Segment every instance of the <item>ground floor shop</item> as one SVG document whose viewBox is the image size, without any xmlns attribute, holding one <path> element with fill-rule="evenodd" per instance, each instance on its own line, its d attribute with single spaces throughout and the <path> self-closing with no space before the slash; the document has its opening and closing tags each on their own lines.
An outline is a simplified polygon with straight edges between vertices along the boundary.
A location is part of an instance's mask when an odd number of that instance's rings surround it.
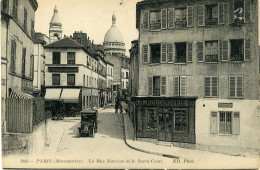
<svg viewBox="0 0 260 170">
<path fill-rule="evenodd" d="M 195 104 L 196 98 L 179 98 L 157 97 L 134 97 L 131 99 L 134 104 L 134 121 L 136 136 L 138 138 L 153 138 L 159 141 L 181 142 L 188 143 L 196 143 L 195 126 Z"/>
<path fill-rule="evenodd" d="M 90 109 L 94 108 L 98 108 L 99 106 L 99 93 L 98 89 L 84 88 L 82 88 L 82 110 Z"/>
</svg>

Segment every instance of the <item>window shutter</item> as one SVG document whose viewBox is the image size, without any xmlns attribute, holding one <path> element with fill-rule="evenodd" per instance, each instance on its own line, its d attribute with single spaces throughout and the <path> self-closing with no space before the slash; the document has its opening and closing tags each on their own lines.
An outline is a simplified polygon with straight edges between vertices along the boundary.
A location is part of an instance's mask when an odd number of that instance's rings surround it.
<svg viewBox="0 0 260 170">
<path fill-rule="evenodd" d="M 217 112 L 216 111 L 212 111 L 211 113 L 210 128 L 210 133 L 213 134 L 217 134 L 218 124 Z"/>
<path fill-rule="evenodd" d="M 229 55 L 228 50 L 228 41 L 223 41 L 222 44 L 222 50 L 223 52 L 222 57 L 222 61 L 228 61 L 228 53 Z"/>
<path fill-rule="evenodd" d="M 222 41 L 218 41 L 219 53 L 219 60 L 221 60 L 223 56 L 222 45 L 223 44 Z"/>
<path fill-rule="evenodd" d="M 251 57 L 250 50 L 250 45 L 251 47 L 250 40 L 251 39 L 245 39 L 244 43 L 245 45 L 244 49 L 245 49 L 244 53 L 245 57 L 245 61 L 249 61 Z"/>
<path fill-rule="evenodd" d="M 179 96 L 179 78 L 180 77 L 176 76 L 174 78 L 174 96 Z"/>
<path fill-rule="evenodd" d="M 192 62 L 192 46 L 193 46 L 192 42 L 188 42 L 190 43 L 187 43 L 187 62 Z"/>
<path fill-rule="evenodd" d="M 166 77 L 164 76 L 162 77 L 161 78 L 161 96 L 165 96 L 166 94 Z"/>
<path fill-rule="evenodd" d="M 234 1 L 233 0 L 229 0 L 229 24 L 233 23 L 234 21 Z"/>
<path fill-rule="evenodd" d="M 235 83 L 236 85 L 235 81 L 236 83 L 236 78 L 234 76 L 230 76 L 229 79 L 229 97 L 234 98 L 235 96 Z"/>
<path fill-rule="evenodd" d="M 198 62 L 203 62 L 204 55 L 203 50 L 203 42 L 197 42 L 197 58 Z"/>
<path fill-rule="evenodd" d="M 204 8 L 204 5 L 198 5 L 198 26 L 204 26 L 205 24 L 205 17 L 204 10 L 205 12 Z"/>
<path fill-rule="evenodd" d="M 148 95 L 151 96 L 153 95 L 153 77 L 148 77 Z"/>
<path fill-rule="evenodd" d="M 143 20 L 143 28 L 146 30 L 150 29 L 149 28 L 149 11 L 144 11 Z"/>
<path fill-rule="evenodd" d="M 193 27 L 193 6 L 187 6 L 187 27 Z"/>
<path fill-rule="evenodd" d="M 236 91 L 237 95 L 238 98 L 242 98 L 243 96 L 243 78 L 244 77 L 241 76 L 237 77 L 237 87 Z"/>
<path fill-rule="evenodd" d="M 166 29 L 167 27 L 167 9 L 161 9 L 161 29 Z"/>
<path fill-rule="evenodd" d="M 220 2 L 222 3 L 218 3 L 218 24 L 221 25 L 219 24 L 224 24 L 224 2 Z"/>
<path fill-rule="evenodd" d="M 239 135 L 240 133 L 240 112 L 233 112 L 232 128 L 232 134 Z"/>
<path fill-rule="evenodd" d="M 251 19 L 250 20 L 251 16 L 251 13 L 250 0 L 245 0 L 244 3 L 244 19 L 245 23 L 249 23 Z"/>
<path fill-rule="evenodd" d="M 163 44 L 165 43 L 161 44 L 161 63 L 166 63 L 167 61 L 167 44 Z"/>
<path fill-rule="evenodd" d="M 228 24 L 229 24 L 229 15 L 230 11 L 229 13 L 230 8 L 229 7 L 229 3 L 225 3 L 225 12 L 224 10 L 225 18 L 225 23 Z"/>
<path fill-rule="evenodd" d="M 148 45 L 143 45 L 143 63 L 148 63 Z"/>
<path fill-rule="evenodd" d="M 168 28 L 174 28 L 175 26 L 174 17 L 175 9 L 173 8 L 168 8 Z"/>
<path fill-rule="evenodd" d="M 181 76 L 180 79 L 180 96 L 186 96 L 186 76 Z"/>
<path fill-rule="evenodd" d="M 169 63 L 173 63 L 173 44 L 171 43 L 169 44 L 167 44 L 167 60 L 168 58 L 167 62 Z"/>
<path fill-rule="evenodd" d="M 211 88 L 210 90 L 211 82 L 211 78 L 209 77 L 205 77 L 205 84 L 204 82 L 205 88 L 205 97 L 210 97 L 211 95 L 210 94 Z"/>
<path fill-rule="evenodd" d="M 211 96 L 214 97 L 218 97 L 218 77 L 212 77 L 212 84 L 211 85 L 212 89 Z"/>
</svg>

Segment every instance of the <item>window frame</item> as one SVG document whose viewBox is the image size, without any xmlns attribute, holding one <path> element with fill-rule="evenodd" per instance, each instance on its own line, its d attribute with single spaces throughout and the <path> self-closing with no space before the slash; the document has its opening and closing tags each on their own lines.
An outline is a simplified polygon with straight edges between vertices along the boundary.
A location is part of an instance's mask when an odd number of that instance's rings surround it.
<svg viewBox="0 0 260 170">
<path fill-rule="evenodd" d="M 219 96 L 219 77 L 217 76 L 205 76 L 204 79 L 204 97 L 207 98 L 218 98 Z M 213 78 L 217 78 L 217 87 L 216 85 L 217 95 L 215 96 L 213 96 Z M 210 92 L 209 96 L 206 95 L 206 78 L 209 78 L 210 80 L 209 90 Z"/>
<path fill-rule="evenodd" d="M 61 52 L 52 52 L 52 64 L 61 64 Z M 54 54 L 59 54 L 59 56 L 55 56 Z M 55 57 L 60 57 L 57 59 L 54 58 L 54 55 Z M 54 60 L 55 59 L 55 60 Z"/>
<path fill-rule="evenodd" d="M 155 43 L 147 45 L 149 46 L 148 51 L 149 49 L 149 53 L 147 55 L 149 59 L 148 58 L 148 63 L 151 64 L 160 64 L 161 62 L 161 44 L 159 43 Z M 151 47 L 155 46 L 153 47 L 155 47 L 156 45 L 159 50 L 159 51 L 155 52 L 159 54 L 159 58 L 157 55 L 157 57 L 153 56 L 152 50 L 153 48 Z M 153 60 L 156 60 L 156 62 L 153 62 Z M 155 58 L 157 59 L 152 59 Z"/>
<path fill-rule="evenodd" d="M 229 57 L 229 61 L 234 62 L 244 62 L 245 60 L 245 39 L 230 39 L 229 42 L 230 46 Z M 240 51 L 238 50 L 234 50 L 232 51 L 233 47 L 232 49 L 232 45 L 234 46 L 235 41 L 239 42 L 239 46 L 238 44 L 239 48 L 241 45 L 242 49 L 242 54 L 240 54 L 240 57 L 242 60 L 238 60 L 237 58 L 240 58 L 238 57 L 234 59 L 235 60 L 231 59 L 234 54 L 232 56 L 232 52 L 234 51 Z M 240 44 L 241 43 L 243 44 Z"/>
<path fill-rule="evenodd" d="M 244 97 L 244 76 L 242 75 L 229 75 L 228 83 L 229 87 L 228 92 L 228 97 L 231 99 L 243 99 Z M 231 87 L 230 88 L 231 84 L 230 86 L 231 82 L 230 83 L 231 79 L 231 78 L 235 78 L 234 91 L 235 95 L 233 96 L 230 95 Z M 242 79 L 241 86 L 242 86 L 240 90 L 241 90 L 241 92 L 242 96 L 238 96 L 238 80 L 236 79 L 240 78 Z"/>
<path fill-rule="evenodd" d="M 187 48 L 187 44 L 189 43 L 185 42 L 175 42 L 174 44 L 175 48 L 174 63 L 175 64 L 186 64 L 187 62 L 187 53 L 188 55 Z M 185 58 L 185 62 L 181 61 L 177 61 L 177 56 L 178 58 L 177 54 L 178 52 L 177 45 L 179 44 L 183 44 L 183 47 L 185 47 L 185 49 L 181 51 L 186 52 L 184 53 L 186 54 L 181 57 Z M 180 48 L 179 46 L 178 48 Z"/>
<path fill-rule="evenodd" d="M 10 70 L 11 72 L 15 72 L 16 70 L 16 42 L 13 38 L 11 41 L 11 55 Z"/>
<path fill-rule="evenodd" d="M 59 87 L 60 83 L 60 74 L 52 74 L 52 85 L 58 85 Z M 55 82 L 54 83 L 54 78 L 56 75 L 59 81 Z"/>
<path fill-rule="evenodd" d="M 76 64 L 76 53 L 74 52 L 67 52 L 67 64 L 72 64 L 72 65 Z M 73 54 L 75 55 L 70 55 Z M 68 58 L 71 57 L 73 58 Z"/>
<path fill-rule="evenodd" d="M 232 121 L 233 117 L 232 116 L 233 112 L 231 111 L 219 111 L 218 114 L 219 112 L 218 124 L 219 128 L 218 129 L 218 133 L 222 135 L 230 135 L 234 134 L 232 132 L 232 127 L 233 119 Z M 224 131 L 220 130 L 222 129 L 221 126 L 222 126 L 224 125 Z M 228 129 L 227 126 L 230 126 L 229 129 L 230 127 L 230 130 L 226 130 Z M 224 119 L 221 115 L 223 112 L 224 117 Z M 222 121 L 220 120 L 223 119 Z M 223 125 L 221 125 L 222 123 Z"/>
<path fill-rule="evenodd" d="M 218 63 L 219 59 L 219 44 L 218 40 L 212 40 L 208 41 L 204 41 L 204 51 L 205 49 L 204 56 L 204 63 Z M 217 61 L 207 61 L 207 56 L 213 56 L 216 55 L 216 57 Z M 211 50 L 211 54 L 209 55 L 207 55 L 207 43 L 211 43 L 210 50 Z M 213 52 L 213 43 L 217 43 L 217 46 L 215 50 L 216 50 L 216 54 L 212 54 Z"/>
<path fill-rule="evenodd" d="M 67 74 L 67 86 L 75 86 L 76 82 L 76 78 L 75 74 Z M 69 76 L 72 76 L 74 78 L 73 83 L 69 82 L 70 80 L 69 81 Z"/>
<path fill-rule="evenodd" d="M 23 27 L 26 32 L 27 32 L 28 29 L 27 28 L 28 23 L 27 25 L 27 20 L 28 14 L 26 9 L 24 6 L 24 21 L 23 26 L 25 27 Z"/>
<path fill-rule="evenodd" d="M 148 27 L 149 31 L 160 31 L 161 30 L 162 18 L 162 11 L 160 10 L 150 10 L 148 13 L 149 17 L 148 18 Z M 158 13 L 156 14 L 157 16 L 156 17 L 160 16 L 158 17 L 160 17 L 160 22 L 156 21 L 155 23 L 152 24 L 157 24 L 156 28 L 155 26 L 156 29 L 152 29 L 151 22 L 151 13 Z M 155 18 L 157 19 L 159 18 Z M 158 25 L 158 29 L 157 27 Z"/>
<path fill-rule="evenodd" d="M 13 9 L 12 14 L 14 18 L 14 19 L 18 20 L 18 0 L 13 0 L 13 8 L 12 11 Z"/>
</svg>

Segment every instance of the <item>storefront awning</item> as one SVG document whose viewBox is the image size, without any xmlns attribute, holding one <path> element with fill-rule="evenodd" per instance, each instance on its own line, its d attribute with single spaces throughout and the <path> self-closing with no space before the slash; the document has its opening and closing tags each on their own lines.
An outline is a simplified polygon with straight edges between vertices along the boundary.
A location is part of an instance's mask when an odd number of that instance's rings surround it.
<svg viewBox="0 0 260 170">
<path fill-rule="evenodd" d="M 64 100 L 65 103 L 78 103 L 80 91 L 82 89 L 74 89 L 68 88 L 64 88 L 61 95 L 60 99 L 63 100 Z"/>
<path fill-rule="evenodd" d="M 50 88 L 48 89 L 49 88 L 46 89 L 45 100 L 59 100 L 60 99 L 61 89 L 62 88 Z"/>
<path fill-rule="evenodd" d="M 12 88 L 10 94 L 11 95 L 8 97 L 12 98 L 16 98 L 27 99 L 31 99 L 35 98 L 31 95 L 24 92 L 19 89 L 16 89 Z"/>
</svg>

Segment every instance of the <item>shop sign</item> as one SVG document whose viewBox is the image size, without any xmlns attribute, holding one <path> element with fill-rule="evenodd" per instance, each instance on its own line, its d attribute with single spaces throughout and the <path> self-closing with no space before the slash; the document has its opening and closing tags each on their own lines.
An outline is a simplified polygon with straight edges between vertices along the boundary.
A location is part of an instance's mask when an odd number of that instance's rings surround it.
<svg viewBox="0 0 260 170">
<path fill-rule="evenodd" d="M 135 105 L 138 106 L 189 106 L 189 101 L 187 100 L 147 100 L 143 99 L 145 100 L 139 100 L 135 101 Z"/>
<path fill-rule="evenodd" d="M 63 73 L 64 71 L 64 73 L 71 72 L 69 73 L 73 72 L 76 73 L 74 72 L 78 72 L 78 67 L 48 67 L 48 72 L 59 72 Z"/>
<path fill-rule="evenodd" d="M 218 103 L 218 107 L 221 108 L 233 108 L 233 103 Z"/>
</svg>

